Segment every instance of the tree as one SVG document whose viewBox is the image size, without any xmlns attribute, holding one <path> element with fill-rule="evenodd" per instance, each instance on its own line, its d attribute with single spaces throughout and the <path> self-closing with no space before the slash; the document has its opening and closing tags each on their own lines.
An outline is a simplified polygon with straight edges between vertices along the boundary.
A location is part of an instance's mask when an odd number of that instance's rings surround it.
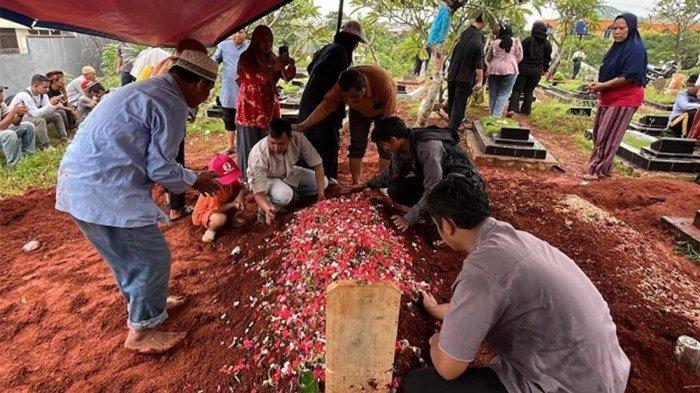
<svg viewBox="0 0 700 393">
<path fill-rule="evenodd" d="M 507 20 L 511 23 L 524 23 L 525 15 L 532 12 L 521 6 L 524 0 L 466 0 L 459 9 L 453 15 L 451 21 L 451 27 L 444 45 L 439 45 L 433 51 L 430 63 L 432 69 L 428 89 L 428 93 L 424 99 L 419 110 L 416 126 L 424 126 L 439 92 L 443 80 L 442 73 L 442 65 L 449 51 L 447 49 L 452 47 L 463 27 L 468 26 L 470 20 L 481 14 L 487 23 L 492 24 L 501 20 Z M 352 0 L 351 4 L 358 8 L 362 7 L 370 9 L 377 19 L 384 18 L 392 22 L 396 22 L 408 27 L 416 34 L 420 36 L 421 47 L 413 48 L 413 54 L 418 53 L 426 43 L 430 26 L 439 8 L 445 2 L 440 0 L 375 0 L 369 3 L 362 0 Z M 531 4 L 537 9 L 543 4 L 543 0 L 532 0 Z"/>
<path fill-rule="evenodd" d="M 309 56 L 332 39 L 335 29 L 329 30 L 325 24 L 326 20 L 322 17 L 318 6 L 314 5 L 313 0 L 296 0 L 282 7 L 278 10 L 262 18 L 258 23 L 268 25 L 274 32 L 275 42 L 279 45 L 285 44 L 289 46 L 291 56 L 301 63 L 305 63 Z"/>
<path fill-rule="evenodd" d="M 682 51 L 683 44 L 695 24 L 700 23 L 700 2 L 697 0 L 658 0 L 652 11 L 655 16 L 663 21 L 669 22 L 673 25 L 664 33 L 671 35 L 674 39 L 674 52 L 676 61 L 680 69 L 684 59 Z"/>
<path fill-rule="evenodd" d="M 549 76 L 554 75 L 562 58 L 562 51 L 567 39 L 571 34 L 576 23 L 580 21 L 585 21 L 594 28 L 598 21 L 598 11 L 603 4 L 603 0 L 550 0 L 549 5 L 558 13 L 558 19 L 552 39 L 559 50 L 557 52 L 550 66 Z"/>
</svg>

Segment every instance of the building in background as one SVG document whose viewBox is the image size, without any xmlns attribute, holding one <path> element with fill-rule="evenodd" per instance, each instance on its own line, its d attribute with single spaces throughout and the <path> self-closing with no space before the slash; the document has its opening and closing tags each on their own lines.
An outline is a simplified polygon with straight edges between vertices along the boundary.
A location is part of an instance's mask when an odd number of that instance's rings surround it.
<svg viewBox="0 0 700 393">
<path fill-rule="evenodd" d="M 85 65 L 89 65 L 95 68 L 100 76 L 101 53 L 107 43 L 112 42 L 108 39 L 69 32 L 47 29 L 31 29 L 27 27 L 4 19 L 0 19 L 0 85 L 9 87 L 8 95 L 11 95 L 28 86 L 32 76 L 37 73 L 44 74 L 53 69 L 62 69 L 67 75 L 68 80 L 80 75 L 81 68 Z"/>
<path fill-rule="evenodd" d="M 612 38 L 612 25 L 615 17 L 624 12 L 612 6 L 603 5 L 597 11 L 598 17 L 598 21 L 587 21 L 587 34 L 608 38 Z M 651 31 L 659 33 L 674 32 L 678 29 L 674 23 L 669 23 L 656 19 L 647 17 L 645 18 L 639 18 L 638 27 L 640 31 Z M 555 18 L 553 19 L 546 19 L 545 22 L 550 28 L 555 28 L 560 20 Z M 700 32 L 700 24 L 696 24 L 692 27 L 692 31 Z M 576 35 L 576 32 L 571 33 Z"/>
</svg>

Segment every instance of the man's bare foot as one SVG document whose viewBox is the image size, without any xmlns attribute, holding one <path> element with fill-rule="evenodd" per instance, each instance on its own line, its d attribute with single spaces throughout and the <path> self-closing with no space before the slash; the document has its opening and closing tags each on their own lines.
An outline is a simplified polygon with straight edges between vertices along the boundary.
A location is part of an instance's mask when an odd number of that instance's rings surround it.
<svg viewBox="0 0 700 393">
<path fill-rule="evenodd" d="M 440 108 L 438 112 L 440 116 L 444 119 L 448 119 L 449 115 L 444 109 L 445 108 Z"/>
<path fill-rule="evenodd" d="M 202 239 L 201 240 L 206 243 L 210 243 L 214 241 L 216 234 L 216 232 L 210 229 L 207 229 L 202 237 Z"/>
<path fill-rule="evenodd" d="M 585 173 L 580 177 L 584 180 L 589 181 L 595 181 L 599 179 L 599 177 L 595 175 L 587 174 L 589 173 Z"/>
<path fill-rule="evenodd" d="M 138 331 L 130 329 L 126 339 L 124 343 L 124 347 L 139 353 L 150 354 L 157 354 L 165 352 L 171 349 L 185 338 L 186 333 L 174 332 L 164 332 L 152 329 L 142 330 Z"/>
<path fill-rule="evenodd" d="M 166 302 L 166 310 L 171 310 L 176 308 L 180 306 L 185 303 L 185 299 L 184 297 L 171 295 L 167 297 Z"/>
</svg>

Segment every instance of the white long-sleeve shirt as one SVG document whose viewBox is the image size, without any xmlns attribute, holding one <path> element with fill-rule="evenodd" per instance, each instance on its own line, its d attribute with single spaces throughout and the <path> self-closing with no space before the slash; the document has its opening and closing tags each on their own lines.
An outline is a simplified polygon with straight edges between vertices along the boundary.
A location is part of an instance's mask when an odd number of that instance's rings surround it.
<svg viewBox="0 0 700 393">
<path fill-rule="evenodd" d="M 28 114 L 33 117 L 40 117 L 53 112 L 60 106 L 60 103 L 56 105 L 51 104 L 47 94 L 33 95 L 24 90 L 16 94 L 9 106 L 11 108 L 20 103 L 26 105 L 28 108 Z M 32 91 L 29 87 L 27 90 Z"/>
</svg>

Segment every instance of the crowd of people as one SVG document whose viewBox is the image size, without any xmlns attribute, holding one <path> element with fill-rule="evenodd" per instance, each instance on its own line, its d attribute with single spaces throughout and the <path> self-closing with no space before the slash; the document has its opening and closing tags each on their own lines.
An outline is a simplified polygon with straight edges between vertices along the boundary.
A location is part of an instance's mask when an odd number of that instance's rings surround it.
<svg viewBox="0 0 700 393">
<path fill-rule="evenodd" d="M 48 133 L 50 125 L 55 131 L 61 143 L 70 143 L 69 132 L 73 132 L 108 91 L 97 80 L 94 68 L 85 65 L 82 70 L 82 75 L 67 84 L 62 70 L 52 70 L 45 75 L 37 74 L 32 77 L 28 87 L 13 95 L 8 105 L 5 95 L 6 87 L 0 87 L 0 146 L 5 156 L 7 166 L 14 169 L 23 157 L 36 153 L 37 148 L 45 150 L 55 150 Z"/>
<path fill-rule="evenodd" d="M 492 217 L 485 182 L 460 144 L 458 133 L 468 96 L 487 80 L 494 94 L 488 109 L 495 115 L 505 111 L 510 89 L 524 94 L 523 105 L 509 97 L 513 111 L 529 112 L 533 85 L 547 69 L 551 50 L 539 22 L 522 42 L 503 23 L 493 28 L 496 38 L 485 52 L 480 32 L 487 24 L 478 16 L 456 43 L 447 73 L 449 127 L 409 128 L 397 113 L 397 86 L 387 71 L 377 66 L 353 65 L 353 51 L 366 40 L 359 22 L 346 22 L 329 43 L 315 53 L 308 67 L 309 82 L 301 98 L 298 124 L 281 117 L 277 81 L 294 79 L 297 66 L 284 45 L 275 54 L 273 31 L 265 25 L 256 26 L 247 44 L 244 30 L 219 45 L 211 58 L 203 44 L 190 39 L 179 42 L 174 56 L 162 56 L 151 48 L 137 55 L 122 47 L 119 52 L 123 86 L 108 95 L 84 120 L 60 163 L 55 208 L 69 215 L 110 267 L 128 307 L 126 348 L 140 353 L 163 353 L 184 339 L 185 333 L 159 330 L 171 309 L 182 304 L 185 299 L 167 294 L 172 255 L 158 223 L 191 215 L 191 222 L 203 230 L 202 242 L 211 242 L 226 228 L 256 225 L 241 218 L 249 202 L 256 204 L 258 222 L 270 224 L 302 197 L 324 200 L 327 187 L 338 182 L 339 129 L 348 106 L 350 143 L 348 154 L 352 181 L 339 187 L 346 193 L 385 188 L 388 197 L 408 210 L 391 220 L 400 232 L 420 222 L 433 222 L 448 247 L 469 253 L 454 286 L 452 301 L 441 305 L 428 293 L 422 293 L 422 305 L 430 316 L 443 321 L 441 331 L 430 340 L 432 367 L 412 372 L 405 381 L 406 392 L 565 390 L 623 392 L 631 365 L 619 345 L 608 307 L 597 289 L 571 259 L 547 243 Z M 211 159 L 208 170 L 196 172 L 184 167 L 185 126 L 201 103 L 207 100 L 219 74 L 219 66 L 223 63 L 221 104 L 224 108 L 227 147 Z M 12 127 L 23 132 L 20 148 L 31 153 L 35 124 L 16 119 L 37 109 L 21 102 L 4 110 Z M 375 143 L 382 159 L 377 173 L 363 182 L 362 164 L 369 142 Z M 489 343 L 498 356 L 485 368 L 468 367 L 483 340 Z M 155 182 L 169 190 L 170 218 L 160 210 L 150 191 Z M 48 78 L 41 76 L 24 96 L 41 98 L 48 86 Z M 70 91 L 65 105 L 61 95 L 46 99 L 53 112 L 61 108 L 71 115 Z M 193 210 L 184 204 L 184 191 L 191 187 L 200 193 Z M 77 105 L 100 94 L 82 81 L 78 85 L 86 99 L 76 98 Z M 62 122 L 64 117 L 55 114 L 49 121 Z"/>
</svg>

